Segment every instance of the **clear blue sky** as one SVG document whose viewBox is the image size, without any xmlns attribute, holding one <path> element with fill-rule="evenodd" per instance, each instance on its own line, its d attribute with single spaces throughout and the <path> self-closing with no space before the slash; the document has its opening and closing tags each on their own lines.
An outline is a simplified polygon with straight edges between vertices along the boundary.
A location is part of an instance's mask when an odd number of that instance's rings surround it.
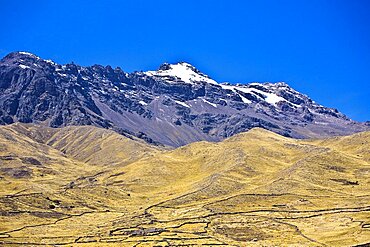
<svg viewBox="0 0 370 247">
<path fill-rule="evenodd" d="M 83 65 L 99 64 L 117 66 L 127 71 L 156 69 L 163 62 L 187 61 L 220 82 L 285 81 L 297 90 L 307 94 L 316 101 L 326 106 L 334 107 L 356 120 L 363 121 L 370 120 L 370 1 L 351 0 L 345 1 L 312 0 L 272 1 L 257 0 L 195 1 L 156 0 L 150 1 L 136 0 L 108 1 L 59 1 L 53 0 L 37 1 L 0 0 L 1 29 L 0 34 L 0 57 L 12 51 L 26 50 L 59 63 L 73 62 Z"/>
</svg>

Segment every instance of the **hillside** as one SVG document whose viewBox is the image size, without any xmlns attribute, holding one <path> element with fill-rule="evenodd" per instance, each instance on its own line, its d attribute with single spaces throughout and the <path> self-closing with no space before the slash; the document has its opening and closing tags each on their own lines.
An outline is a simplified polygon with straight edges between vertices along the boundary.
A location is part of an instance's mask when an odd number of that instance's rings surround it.
<svg viewBox="0 0 370 247">
<path fill-rule="evenodd" d="M 53 128 L 31 124 L 19 124 L 17 123 L 3 128 L 12 130 L 24 135 L 38 142 L 46 145 L 58 150 L 70 158 L 90 164 L 95 165 L 109 165 L 111 169 L 113 165 L 123 165 L 139 159 L 148 154 L 160 150 L 160 147 L 149 145 L 142 140 L 132 136 L 127 137 L 119 134 L 113 131 L 91 126 L 71 126 L 63 128 Z"/>
<path fill-rule="evenodd" d="M 68 127 L 60 129 L 44 128 L 34 125 L 16 124 L 0 128 L 1 177 L 0 182 L 0 243 L 4 245 L 29 245 L 36 244 L 90 246 L 116 245 L 121 246 L 215 245 L 246 246 L 352 246 L 370 242 L 370 196 L 369 192 L 370 176 L 370 131 L 347 136 L 324 139 L 296 140 L 259 128 L 235 135 L 221 142 L 197 142 L 172 150 L 157 149 L 139 140 L 126 138 L 111 131 L 92 127 Z"/>
</svg>

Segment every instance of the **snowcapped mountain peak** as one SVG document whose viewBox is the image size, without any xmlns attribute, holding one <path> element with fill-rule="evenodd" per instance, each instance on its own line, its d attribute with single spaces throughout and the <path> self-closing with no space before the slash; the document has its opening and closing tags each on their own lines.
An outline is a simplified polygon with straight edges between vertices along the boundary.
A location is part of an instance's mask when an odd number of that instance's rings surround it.
<svg viewBox="0 0 370 247">
<path fill-rule="evenodd" d="M 172 66 L 182 66 L 192 69 L 196 70 L 196 68 L 192 65 L 186 62 L 181 61 L 181 62 L 174 63 L 172 64 L 168 63 L 164 63 L 160 66 L 158 70 L 166 70 L 171 69 Z"/>
<path fill-rule="evenodd" d="M 189 63 L 183 62 L 179 62 L 174 64 L 165 63 L 161 65 L 157 71 L 151 71 L 145 72 L 146 75 L 151 76 L 162 77 L 171 82 L 183 82 L 191 84 L 197 83 L 201 82 L 214 84 L 218 84 L 217 82 L 211 79 L 205 74 L 201 72 Z"/>
<path fill-rule="evenodd" d="M 24 55 L 28 56 L 39 59 L 41 58 L 29 52 L 21 51 L 18 52 L 15 52 L 22 55 Z"/>
<path fill-rule="evenodd" d="M 285 82 L 281 81 L 283 82 L 276 82 L 275 85 L 281 87 L 289 87 L 289 85 Z"/>
<path fill-rule="evenodd" d="M 29 65 L 37 66 L 37 63 L 42 62 L 47 63 L 53 65 L 57 65 L 54 61 L 50 60 L 47 60 L 43 59 L 36 55 L 32 53 L 24 51 L 20 51 L 16 52 L 13 52 L 4 57 L 3 59 L 9 61 L 14 62 L 21 65 L 19 66 L 23 68 L 29 67 Z"/>
</svg>

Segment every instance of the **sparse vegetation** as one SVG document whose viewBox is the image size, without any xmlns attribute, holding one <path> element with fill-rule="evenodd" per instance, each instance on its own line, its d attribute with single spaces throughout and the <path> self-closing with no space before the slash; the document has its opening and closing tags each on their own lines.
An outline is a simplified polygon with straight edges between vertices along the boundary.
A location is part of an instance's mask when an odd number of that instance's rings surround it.
<svg viewBox="0 0 370 247">
<path fill-rule="evenodd" d="M 237 135 L 219 143 L 198 142 L 173 150 L 158 149 L 141 141 L 125 138 L 111 131 L 92 127 L 73 127 L 53 129 L 23 124 L 0 127 L 0 244 L 6 246 L 58 245 L 65 246 L 174 246 L 178 245 L 235 246 L 354 246 L 370 242 L 370 196 L 369 192 L 370 176 L 370 132 L 322 140 L 300 140 L 290 139 L 258 128 Z"/>
</svg>

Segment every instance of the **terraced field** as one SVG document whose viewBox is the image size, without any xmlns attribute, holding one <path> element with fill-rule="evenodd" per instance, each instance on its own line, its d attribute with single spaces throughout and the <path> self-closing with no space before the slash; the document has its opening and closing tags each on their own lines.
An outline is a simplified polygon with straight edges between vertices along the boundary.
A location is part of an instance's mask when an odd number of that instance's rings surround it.
<svg viewBox="0 0 370 247">
<path fill-rule="evenodd" d="M 50 245 L 55 246 L 274 246 L 352 246 L 370 244 L 370 132 L 322 140 L 298 140 L 286 138 L 265 130 L 256 128 L 218 143 L 198 142 L 173 150 L 163 147 L 150 146 L 140 140 L 127 138 L 110 131 L 93 127 L 70 127 L 59 129 L 46 128 L 34 125 L 16 124 L 0 127 L 0 244 L 4 246 Z"/>
</svg>

